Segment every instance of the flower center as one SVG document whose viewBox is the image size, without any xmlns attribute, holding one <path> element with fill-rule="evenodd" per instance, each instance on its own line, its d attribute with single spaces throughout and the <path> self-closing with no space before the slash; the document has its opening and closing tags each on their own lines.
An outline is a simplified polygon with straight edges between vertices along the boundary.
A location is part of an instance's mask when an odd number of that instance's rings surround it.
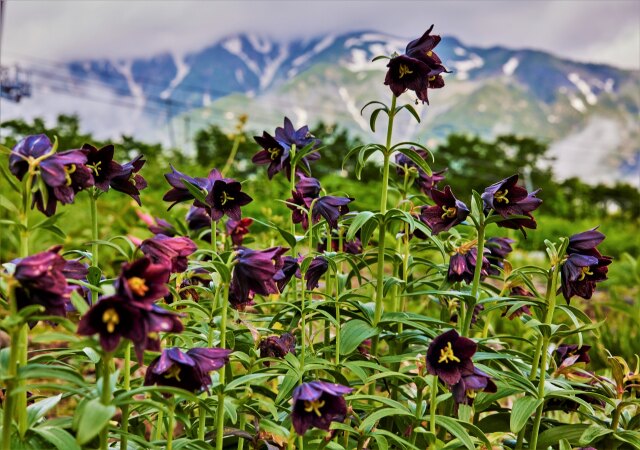
<svg viewBox="0 0 640 450">
<path fill-rule="evenodd" d="M 476 397 L 477 396 L 477 392 L 474 390 L 466 390 L 466 392 L 465 393 L 468 398 L 472 399 Z"/>
<path fill-rule="evenodd" d="M 455 361 L 456 362 L 461 362 L 461 360 L 457 357 L 454 355 L 452 347 L 451 342 L 448 342 L 446 347 L 442 348 L 440 352 L 440 357 L 438 361 L 438 363 L 447 363 Z"/>
<path fill-rule="evenodd" d="M 127 280 L 128 286 L 134 294 L 140 297 L 144 296 L 149 290 L 149 288 L 146 284 L 144 279 L 139 277 L 132 277 Z"/>
<path fill-rule="evenodd" d="M 270 159 L 273 160 L 274 160 L 279 157 L 281 150 L 282 149 L 276 148 L 269 148 L 271 149 L 267 149 L 267 151 L 270 155 Z"/>
<path fill-rule="evenodd" d="M 221 206 L 225 205 L 228 201 L 233 200 L 235 199 L 229 195 L 228 194 L 226 191 L 223 191 L 221 196 L 220 197 Z"/>
<path fill-rule="evenodd" d="M 432 77 L 428 77 L 428 81 L 434 81 L 436 78 L 436 76 L 430 76 Z"/>
<path fill-rule="evenodd" d="M 507 205 L 509 203 L 509 199 L 507 197 L 509 191 L 505 189 L 504 191 L 497 191 L 494 195 L 495 200 L 498 202 L 503 202 Z"/>
<path fill-rule="evenodd" d="M 164 378 L 168 379 L 175 378 L 176 380 L 180 382 L 181 381 L 180 376 L 180 370 L 181 370 L 180 366 L 176 365 L 172 365 L 164 375 Z"/>
<path fill-rule="evenodd" d="M 108 333 L 113 333 L 115 329 L 115 326 L 119 324 L 120 320 L 118 314 L 114 308 L 109 308 L 105 310 L 102 316 L 102 320 L 106 325 Z"/>
<path fill-rule="evenodd" d="M 71 164 L 70 166 L 64 166 L 65 176 L 66 182 L 66 186 L 71 186 L 72 182 L 71 176 L 69 176 L 75 172 L 77 168 L 75 164 Z"/>
<path fill-rule="evenodd" d="M 455 217 L 457 213 L 457 208 L 455 207 L 450 207 L 442 206 L 442 209 L 444 212 L 441 216 L 442 219 Z"/>
<path fill-rule="evenodd" d="M 593 275 L 593 272 L 590 271 L 590 267 L 586 266 L 581 268 L 581 273 L 578 279 L 578 281 L 583 281 L 586 277 L 588 275 Z"/>
<path fill-rule="evenodd" d="M 426 56 L 431 57 L 432 57 L 433 53 L 432 51 L 427 51 L 426 54 Z"/>
<path fill-rule="evenodd" d="M 318 417 L 322 417 L 321 416 L 320 408 L 321 408 L 325 405 L 325 401 L 323 400 L 317 400 L 315 401 L 304 401 L 304 408 L 306 412 L 314 412 Z"/>
<path fill-rule="evenodd" d="M 408 66 L 404 64 L 401 64 L 399 67 L 399 78 L 403 78 L 406 75 L 414 73 L 412 72 L 414 71 L 410 70 Z"/>
</svg>

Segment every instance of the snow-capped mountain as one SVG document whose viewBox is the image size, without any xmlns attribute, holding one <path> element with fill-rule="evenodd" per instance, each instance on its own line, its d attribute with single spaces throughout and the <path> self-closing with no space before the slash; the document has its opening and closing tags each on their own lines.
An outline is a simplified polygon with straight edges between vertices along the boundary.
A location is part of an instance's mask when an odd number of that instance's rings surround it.
<svg viewBox="0 0 640 450">
<path fill-rule="evenodd" d="M 360 108 L 370 100 L 388 101 L 391 92 L 384 84 L 385 61 L 370 62 L 374 56 L 402 53 L 408 40 L 370 31 L 364 31 L 282 43 L 252 34 L 231 36 L 197 52 L 182 55 L 167 53 L 145 59 L 72 61 L 55 70 L 40 66 L 33 66 L 34 96 L 22 103 L 17 114 L 13 105 L 8 115 L 50 115 L 70 106 L 79 110 L 85 124 L 97 134 L 126 132 L 166 140 L 168 128 L 176 145 L 186 144 L 197 129 L 213 122 L 229 128 L 236 114 L 248 113 L 250 128 L 271 130 L 280 124 L 285 114 L 300 124 L 322 121 L 337 123 L 361 134 L 370 134 L 367 114 L 360 116 Z M 604 65 L 580 63 L 559 58 L 541 51 L 509 49 L 502 47 L 483 48 L 466 45 L 454 38 L 445 37 L 435 50 L 452 73 L 446 77 L 446 88 L 430 92 L 431 106 L 416 106 L 423 122 L 403 121 L 395 130 L 397 138 L 410 138 L 425 142 L 442 139 L 452 132 L 467 132 L 489 137 L 506 133 L 528 135 L 551 141 L 559 176 L 580 176 L 591 181 L 608 181 L 618 176 L 637 177 L 640 164 L 640 131 L 636 125 L 640 108 L 640 73 Z M 399 100 L 411 103 L 416 98 L 406 93 Z"/>
</svg>

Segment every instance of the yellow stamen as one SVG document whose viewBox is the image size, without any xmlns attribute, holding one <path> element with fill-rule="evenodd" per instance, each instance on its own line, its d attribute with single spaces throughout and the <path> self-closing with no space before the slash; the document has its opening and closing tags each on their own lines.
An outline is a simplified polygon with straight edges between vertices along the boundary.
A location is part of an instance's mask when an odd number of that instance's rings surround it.
<svg viewBox="0 0 640 450">
<path fill-rule="evenodd" d="M 457 208 L 455 207 L 450 207 L 442 206 L 442 209 L 444 212 L 441 216 L 442 219 L 455 217 L 457 213 Z"/>
<path fill-rule="evenodd" d="M 164 375 L 164 378 L 169 379 L 174 377 L 177 381 L 181 381 L 180 376 L 179 377 L 181 368 L 177 365 L 172 365 L 169 369 Z"/>
<path fill-rule="evenodd" d="M 273 160 L 275 160 L 279 155 L 281 151 L 279 148 L 269 148 L 271 149 L 267 149 L 267 151 L 270 155 L 270 159 Z"/>
<path fill-rule="evenodd" d="M 95 173 L 93 174 L 98 175 L 100 170 L 101 170 L 101 165 L 102 161 L 99 161 L 92 165 L 86 165 Z"/>
<path fill-rule="evenodd" d="M 119 324 L 120 320 L 118 314 L 114 308 L 110 308 L 105 310 L 102 316 L 102 321 L 106 324 L 108 333 L 113 333 L 115 329 L 115 326 Z"/>
<path fill-rule="evenodd" d="M 145 280 L 139 277 L 133 277 L 127 280 L 127 282 L 129 287 L 134 294 L 140 297 L 144 296 L 149 290 L 149 287 L 146 285 Z"/>
<path fill-rule="evenodd" d="M 466 390 L 466 396 L 471 399 L 475 398 L 477 396 L 477 392 L 473 390 Z"/>
<path fill-rule="evenodd" d="M 461 360 L 457 357 L 454 355 L 452 347 L 451 342 L 448 342 L 446 347 L 442 349 L 441 348 L 440 357 L 437 363 L 443 363 L 443 362 L 447 363 L 455 361 L 456 362 L 461 362 Z"/>
<path fill-rule="evenodd" d="M 318 417 L 322 417 L 321 416 L 320 408 L 321 408 L 325 405 L 325 401 L 323 400 L 319 400 L 315 401 L 304 401 L 304 408 L 306 412 L 315 412 L 315 413 Z"/>
<path fill-rule="evenodd" d="M 401 64 L 399 67 L 399 78 L 403 78 L 405 75 L 414 73 L 411 71 L 407 65 Z"/>
<path fill-rule="evenodd" d="M 65 172 L 66 186 L 71 186 L 72 182 L 70 175 L 74 173 L 76 169 L 77 168 L 75 164 L 71 164 L 69 167 L 65 166 L 64 168 Z"/>
<path fill-rule="evenodd" d="M 221 196 L 221 205 L 225 205 L 229 200 L 234 200 L 234 198 L 228 195 L 226 191 L 223 191 L 223 192 Z"/>
<path fill-rule="evenodd" d="M 436 78 L 436 76 L 430 76 L 432 77 L 428 77 L 428 81 L 434 81 Z"/>
<path fill-rule="evenodd" d="M 507 204 L 509 203 L 509 199 L 507 197 L 509 191 L 505 189 L 504 191 L 498 191 L 494 194 L 494 198 L 495 198 L 497 202 L 503 202 Z"/>
<path fill-rule="evenodd" d="M 593 275 L 593 272 L 590 271 L 590 267 L 582 267 L 581 269 L 581 273 L 578 279 L 578 281 L 583 281 L 587 275 Z"/>
<path fill-rule="evenodd" d="M 432 51 L 428 51 L 427 53 L 426 51 L 426 54 L 428 57 L 432 57 L 433 53 Z"/>
</svg>

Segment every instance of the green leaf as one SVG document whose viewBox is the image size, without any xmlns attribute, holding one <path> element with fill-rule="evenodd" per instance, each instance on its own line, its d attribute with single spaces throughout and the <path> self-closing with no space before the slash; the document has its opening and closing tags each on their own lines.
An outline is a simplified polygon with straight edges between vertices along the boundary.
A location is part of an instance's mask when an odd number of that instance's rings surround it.
<svg viewBox="0 0 640 450">
<path fill-rule="evenodd" d="M 74 289 L 70 296 L 70 300 L 72 304 L 81 316 L 85 314 L 88 311 L 89 307 L 86 300 Z"/>
<path fill-rule="evenodd" d="M 463 426 L 456 420 L 446 416 L 436 415 L 436 423 L 444 428 L 448 431 L 454 436 L 459 439 L 464 446 L 470 450 L 474 450 L 475 446 L 470 436 Z"/>
<path fill-rule="evenodd" d="M 94 286 L 98 286 L 99 285 L 101 280 L 102 272 L 99 268 L 95 266 L 91 266 L 88 270 L 87 280 L 90 284 Z"/>
<path fill-rule="evenodd" d="M 562 439 L 559 444 L 559 450 L 572 450 L 572 448 L 570 444 L 566 439 Z"/>
<path fill-rule="evenodd" d="M 14 177 L 8 170 L 5 166 L 4 164 L 0 164 L 0 174 L 1 174 L 3 178 L 5 178 L 13 190 L 18 193 L 21 193 L 21 189 L 20 186 L 16 181 Z"/>
<path fill-rule="evenodd" d="M 410 104 L 406 104 L 402 107 L 411 113 L 418 123 L 422 122 L 421 121 L 419 114 L 418 114 L 413 105 Z"/>
<path fill-rule="evenodd" d="M 101 355 L 96 352 L 93 348 L 89 347 L 85 347 L 84 349 L 83 347 L 83 351 L 87 356 L 91 362 L 95 364 L 99 362 L 101 359 Z"/>
<path fill-rule="evenodd" d="M 42 438 L 54 446 L 57 450 L 80 450 L 81 448 L 71 434 L 62 428 L 50 426 L 44 426 L 42 427 L 32 428 L 31 431 L 37 434 Z"/>
<path fill-rule="evenodd" d="M 61 394 L 39 401 L 27 407 L 27 419 L 28 427 L 31 427 L 50 410 L 56 406 L 62 398 Z"/>
<path fill-rule="evenodd" d="M 346 241 L 351 241 L 355 238 L 356 234 L 362 227 L 364 225 L 375 216 L 375 213 L 368 211 L 364 211 L 357 214 L 354 218 L 349 227 L 346 237 Z"/>
<path fill-rule="evenodd" d="M 378 108 L 373 111 L 370 117 L 370 127 L 373 133 L 374 131 L 375 133 L 375 126 L 377 118 L 380 112 L 383 111 L 383 108 Z"/>
<path fill-rule="evenodd" d="M 432 176 L 432 171 L 430 167 L 427 163 L 416 151 L 411 148 L 399 148 L 397 151 L 403 154 L 413 161 L 419 168 L 426 172 L 428 176 Z"/>
<path fill-rule="evenodd" d="M 405 410 L 394 408 L 385 408 L 376 411 L 368 415 L 362 422 L 358 428 L 362 431 L 370 431 L 376 423 L 380 420 L 385 417 L 394 416 L 413 416 L 413 414 Z"/>
<path fill-rule="evenodd" d="M 17 206 L 6 197 L 2 195 L 0 195 L 0 207 L 2 207 L 14 213 L 19 213 L 19 210 Z"/>
<path fill-rule="evenodd" d="M 622 432 L 617 432 L 613 435 L 615 439 L 628 443 L 632 445 L 636 448 L 640 448 L 640 434 L 636 431 L 620 431 Z"/>
<path fill-rule="evenodd" d="M 590 444 L 597 442 L 602 437 L 613 432 L 613 430 L 605 428 L 597 424 L 593 424 L 586 429 L 584 431 L 579 439 L 579 444 L 584 446 Z"/>
<path fill-rule="evenodd" d="M 555 445 L 564 439 L 573 445 L 577 444 L 584 431 L 588 428 L 588 425 L 582 424 L 575 424 L 571 425 L 563 425 L 548 429 L 541 433 L 538 440 L 537 449 L 545 450 L 550 446 Z"/>
<path fill-rule="evenodd" d="M 366 339 L 379 334 L 380 330 L 370 325 L 366 322 L 358 319 L 354 319 L 349 321 L 342 327 L 341 331 L 340 354 L 343 355 L 347 355 L 352 352 Z"/>
<path fill-rule="evenodd" d="M 542 402 L 542 399 L 529 396 L 525 396 L 519 398 L 514 402 L 510 420 L 510 429 L 512 433 L 518 433 L 525 425 L 530 417 Z"/>
<path fill-rule="evenodd" d="M 204 204 L 207 204 L 206 197 L 206 193 L 199 187 L 185 179 L 181 179 L 181 181 L 185 187 L 194 198 Z"/>
<path fill-rule="evenodd" d="M 86 443 L 94 437 L 108 424 L 109 420 L 113 417 L 116 412 L 116 407 L 113 405 L 106 405 L 102 404 L 99 398 L 94 398 L 87 403 L 84 407 L 78 423 L 76 440 L 81 445 Z"/>
<path fill-rule="evenodd" d="M 229 392 L 236 389 L 246 386 L 246 387 L 257 384 L 253 382 L 256 380 L 263 380 L 259 384 L 264 384 L 265 380 L 274 377 L 274 375 L 270 373 L 258 373 L 254 374 L 248 374 L 235 379 L 227 385 L 225 387 L 225 392 Z"/>
</svg>

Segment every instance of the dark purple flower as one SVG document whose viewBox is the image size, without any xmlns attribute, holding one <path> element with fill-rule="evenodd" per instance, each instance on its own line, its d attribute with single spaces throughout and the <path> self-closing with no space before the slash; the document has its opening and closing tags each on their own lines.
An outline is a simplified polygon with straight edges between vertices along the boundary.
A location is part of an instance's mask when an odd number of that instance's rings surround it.
<svg viewBox="0 0 640 450">
<path fill-rule="evenodd" d="M 207 287 L 211 279 L 209 272 L 203 268 L 196 268 L 194 271 L 190 272 L 187 277 L 183 278 L 177 290 L 177 293 L 180 299 L 190 299 L 196 302 L 201 298 L 198 290 L 196 287 L 200 285 Z M 173 302 L 173 295 L 170 293 L 164 296 L 165 302 L 169 304 Z"/>
<path fill-rule="evenodd" d="M 440 59 L 433 51 L 440 41 L 440 36 L 430 34 L 433 28 L 433 24 L 420 38 L 412 41 L 408 44 L 404 55 L 397 56 L 391 59 L 387 65 L 389 69 L 386 75 L 384 84 L 389 85 L 394 95 L 398 96 L 407 90 L 413 90 L 421 101 L 428 103 L 428 88 L 435 89 L 444 87 L 444 81 L 441 74 L 447 72 Z"/>
<path fill-rule="evenodd" d="M 313 206 L 312 217 L 314 224 L 320 220 L 320 216 L 324 218 L 332 229 L 338 229 L 338 218 L 343 215 L 349 212 L 348 204 L 354 200 L 353 198 L 338 197 L 332 196 L 323 196 L 325 197 L 320 197 L 314 200 Z"/>
<path fill-rule="evenodd" d="M 218 171 L 214 169 L 215 171 L 213 183 L 208 190 L 205 207 L 209 213 L 212 220 L 217 221 L 222 218 L 225 214 L 230 218 L 238 221 L 241 220 L 241 207 L 251 202 L 252 198 L 241 190 L 242 186 L 241 183 L 232 179 L 223 178 Z"/>
<path fill-rule="evenodd" d="M 415 171 L 417 175 L 413 183 L 426 195 L 430 197 L 432 189 L 437 188 L 438 183 L 445 179 L 444 173 L 448 170 L 446 169 L 435 172 L 429 175 L 407 156 L 402 153 L 397 153 L 395 158 L 397 175 L 401 177 L 405 177 L 405 171 Z M 428 154 L 425 150 L 412 147 L 412 149 L 426 161 Z"/>
<path fill-rule="evenodd" d="M 251 306 L 255 304 L 254 297 L 255 299 L 255 293 L 251 290 L 242 298 L 238 293 L 239 289 L 236 284 L 231 283 L 229 293 L 229 303 L 232 308 L 239 311 L 245 311 L 247 307 Z"/>
<path fill-rule="evenodd" d="M 46 251 L 17 260 L 13 276 L 18 282 L 15 293 L 18 311 L 30 305 L 40 305 L 44 307 L 47 315 L 65 316 L 65 307 L 70 293 L 64 271 L 67 262 L 58 253 L 62 246 L 55 246 Z"/>
<path fill-rule="evenodd" d="M 262 339 L 258 347 L 260 351 L 260 358 L 283 358 L 286 354 L 291 353 L 295 355 L 296 338 L 291 333 L 284 333 L 280 336 L 270 336 Z M 265 362 L 266 367 L 270 365 L 268 362 Z"/>
<path fill-rule="evenodd" d="M 120 164 L 113 160 L 114 154 L 114 146 L 110 144 L 99 149 L 89 144 L 84 144 L 81 148 L 87 152 L 87 161 L 86 165 L 92 172 L 96 187 L 105 192 L 109 190 L 111 181 L 115 178 L 124 175 L 125 168 Z"/>
<path fill-rule="evenodd" d="M 317 287 L 318 287 L 320 278 L 326 273 L 329 267 L 329 264 L 327 259 L 321 256 L 316 256 L 310 263 L 304 276 L 306 283 L 306 290 L 312 290 Z"/>
<path fill-rule="evenodd" d="M 343 238 L 342 246 L 342 250 L 346 253 L 357 255 L 362 254 L 363 248 L 362 242 L 357 235 L 353 240 L 347 241 Z M 333 232 L 331 242 L 331 251 L 337 252 L 340 251 L 340 239 L 336 232 Z M 323 252 L 327 251 L 327 239 L 323 238 L 317 245 L 317 252 Z"/>
<path fill-rule="evenodd" d="M 457 282 L 464 281 L 470 284 L 473 280 L 477 259 L 477 246 L 470 249 L 465 246 L 463 246 L 455 250 L 457 251 L 451 256 L 450 261 L 447 278 L 451 282 Z M 487 269 L 488 271 L 490 265 L 489 260 L 485 256 L 482 261 L 481 280 L 488 275 Z M 489 251 L 485 249 L 485 255 Z"/>
<path fill-rule="evenodd" d="M 281 269 L 281 273 L 275 275 L 274 277 L 279 292 L 283 292 L 285 288 L 290 281 L 293 276 L 299 278 L 301 277 L 299 263 L 298 259 L 290 256 L 286 256 L 282 258 L 283 265 Z"/>
<path fill-rule="evenodd" d="M 253 163 L 261 165 L 268 164 L 268 168 L 267 171 L 269 179 L 272 179 L 275 174 L 283 170 L 289 164 L 288 168 L 290 173 L 290 148 L 278 142 L 275 138 L 265 131 L 264 131 L 262 136 L 253 136 L 256 142 L 263 149 L 253 156 L 252 161 Z"/>
<path fill-rule="evenodd" d="M 140 191 L 147 187 L 147 181 L 138 173 L 146 162 L 143 158 L 143 155 L 139 155 L 131 161 L 122 165 L 122 174 L 111 179 L 110 185 L 114 190 L 125 193 L 131 197 L 140 205 Z"/>
<path fill-rule="evenodd" d="M 177 232 L 174 226 L 167 221 L 161 218 L 155 217 L 144 213 L 139 210 L 136 210 L 136 213 L 141 220 L 146 224 L 149 230 L 154 234 L 162 234 L 171 237 L 175 236 Z"/>
<path fill-rule="evenodd" d="M 262 251 L 240 248 L 236 255 L 234 268 L 232 277 L 231 286 L 240 303 L 244 302 L 249 296 L 249 292 L 252 291 L 256 294 L 263 295 L 275 294 L 279 292 L 274 278 L 278 275 L 283 266 L 282 256 L 288 249 L 280 247 L 274 247 Z"/>
<path fill-rule="evenodd" d="M 130 339 L 134 345 L 138 360 L 142 361 L 144 350 L 159 350 L 159 343 L 158 332 L 181 332 L 184 328 L 177 315 L 154 305 L 149 309 L 142 309 L 129 300 L 116 296 L 103 298 L 89 309 L 79 322 L 77 334 L 89 336 L 95 334 L 99 334 L 100 343 L 105 352 L 113 352 L 118 346 L 122 338 Z"/>
<path fill-rule="evenodd" d="M 497 387 L 489 375 L 474 367 L 470 370 L 466 368 L 462 370 L 460 381 L 451 387 L 451 391 L 456 405 L 463 404 L 472 405 L 478 391 L 488 392 L 492 393 L 497 391 Z"/>
<path fill-rule="evenodd" d="M 352 392 L 353 389 L 342 385 L 321 381 L 312 381 L 296 387 L 293 393 L 293 407 L 291 415 L 291 419 L 296 433 L 301 436 L 305 434 L 308 429 L 314 427 L 328 431 L 332 421 L 343 422 L 346 416 L 347 411 L 346 402 L 343 396 Z"/>
<path fill-rule="evenodd" d="M 556 349 L 554 353 L 554 358 L 558 367 L 559 372 L 576 364 L 581 363 L 588 364 L 590 361 L 590 357 L 588 353 L 591 347 L 592 346 L 584 345 L 580 347 L 576 344 L 561 344 Z"/>
<path fill-rule="evenodd" d="M 491 237 L 485 243 L 485 247 L 489 252 L 487 258 L 491 264 L 488 270 L 489 275 L 499 275 L 500 271 L 498 269 L 504 269 L 504 260 L 507 256 L 507 255 L 513 251 L 511 244 L 515 242 L 514 240 L 508 238 L 496 237 Z"/>
<path fill-rule="evenodd" d="M 524 228 L 535 229 L 537 225 L 531 213 L 539 207 L 542 202 L 541 199 L 536 198 L 539 189 L 530 193 L 524 188 L 517 185 L 518 175 L 516 174 L 486 188 L 484 192 L 481 196 L 484 202 L 485 208 L 493 210 L 507 220 L 497 222 L 498 226 L 513 229 L 519 229 L 524 232 Z M 515 215 L 522 216 L 528 216 L 528 218 L 508 218 Z"/>
<path fill-rule="evenodd" d="M 115 283 L 116 291 L 119 296 L 128 299 L 142 307 L 150 308 L 151 304 L 157 300 L 166 296 L 169 292 L 167 285 L 170 275 L 170 270 L 171 266 L 167 264 L 156 264 L 152 263 L 151 259 L 145 256 L 131 263 L 126 263 L 122 265 L 121 271 Z"/>
<path fill-rule="evenodd" d="M 315 178 L 306 176 L 302 173 L 298 173 L 299 181 L 295 184 L 296 191 L 302 194 L 303 197 L 312 199 L 318 197 L 322 189 L 319 180 Z"/>
<path fill-rule="evenodd" d="M 286 200 L 288 208 L 292 210 L 292 220 L 294 224 L 301 223 L 304 230 L 308 229 L 308 210 L 310 207 L 313 199 L 304 197 L 303 193 L 296 191 L 292 191 L 292 197 Z"/>
<path fill-rule="evenodd" d="M 447 231 L 452 227 L 463 222 L 469 214 L 469 209 L 464 203 L 456 198 L 453 194 L 450 187 L 446 186 L 444 191 L 433 189 L 431 193 L 434 201 L 436 205 L 422 208 L 420 216 L 421 221 L 431 228 L 433 234 L 435 235 L 443 231 Z"/>
<path fill-rule="evenodd" d="M 612 261 L 611 257 L 603 256 L 596 249 L 583 252 L 588 254 L 573 253 L 569 255 L 568 259 L 563 264 L 561 270 L 561 275 L 562 293 L 567 302 L 575 295 L 585 299 L 590 299 L 595 291 L 596 284 L 607 279 L 608 266 Z"/>
<path fill-rule="evenodd" d="M 567 251 L 568 254 L 578 253 L 582 253 L 592 251 L 605 239 L 605 235 L 597 230 L 598 226 L 592 229 L 570 236 Z"/>
<path fill-rule="evenodd" d="M 426 362 L 427 371 L 432 375 L 436 375 L 445 383 L 449 385 L 455 385 L 461 380 L 463 373 L 473 372 L 474 368 L 471 358 L 477 349 L 477 344 L 470 339 L 460 336 L 456 330 L 452 329 L 434 338 L 427 351 Z"/>
<path fill-rule="evenodd" d="M 24 176 L 28 171 L 29 167 L 29 160 L 40 158 L 53 151 L 53 147 L 51 142 L 47 136 L 43 134 L 31 135 L 26 137 L 15 145 L 9 158 L 9 166 L 10 172 L 20 180 L 22 180 Z"/>
<path fill-rule="evenodd" d="M 192 205 L 189 210 L 186 216 L 187 225 L 190 230 L 200 230 L 205 228 L 209 229 L 209 234 L 208 239 L 210 242 L 210 235 L 211 219 L 205 208 L 201 207 L 197 207 Z"/>
<path fill-rule="evenodd" d="M 192 392 L 200 392 L 208 389 L 212 383 L 210 372 L 221 368 L 228 363 L 231 350 L 218 348 L 193 348 L 184 353 L 178 348 L 164 349 L 161 355 L 152 361 L 147 369 L 144 382 L 144 386 L 156 385 L 180 388 Z"/>
<path fill-rule="evenodd" d="M 243 218 L 240 220 L 229 219 L 226 224 L 227 235 L 231 238 L 233 246 L 241 246 L 245 235 L 249 233 L 249 228 L 253 223 L 253 219 L 249 218 Z"/>
<path fill-rule="evenodd" d="M 164 175 L 166 180 L 172 187 L 163 197 L 164 201 L 172 202 L 168 209 L 170 209 L 178 203 L 194 199 L 193 196 L 185 186 L 183 181 L 187 181 L 203 190 L 207 190 L 210 183 L 208 178 L 194 178 L 180 172 L 170 165 L 172 172 Z"/>
<path fill-rule="evenodd" d="M 66 260 L 65 265 L 62 271 L 66 279 L 77 280 L 88 282 L 87 278 L 89 266 L 85 263 L 80 262 L 77 258 L 73 260 Z M 67 297 L 70 298 L 72 292 L 75 291 L 90 304 L 90 290 L 86 287 L 75 284 L 68 284 L 67 289 Z M 75 307 L 68 300 L 65 306 L 66 312 L 75 311 Z"/>
<path fill-rule="evenodd" d="M 188 266 L 188 261 L 187 257 L 197 250 L 197 246 L 192 240 L 187 237 L 170 237 L 160 234 L 145 240 L 141 243 L 140 248 L 145 255 L 149 257 L 154 264 L 160 264 L 169 267 L 172 273 L 184 272 Z"/>
<path fill-rule="evenodd" d="M 510 321 L 525 314 L 530 316 L 532 314 L 530 309 L 528 305 L 523 305 L 510 314 L 508 318 Z M 510 296 L 531 297 L 535 297 L 532 293 L 525 289 L 519 286 L 513 286 L 510 291 Z M 503 312 L 501 316 L 504 317 L 508 312 L 510 308 L 506 308 Z"/>
<path fill-rule="evenodd" d="M 297 130 L 294 127 L 291 121 L 285 116 L 284 122 L 284 126 L 276 128 L 275 133 L 275 139 L 285 148 L 291 149 L 295 144 L 297 151 L 309 146 L 315 149 L 321 144 L 321 141 L 313 136 L 306 125 Z M 310 167 L 309 162 L 320 159 L 320 154 L 315 151 L 306 155 L 297 163 L 305 168 L 306 172 L 310 172 Z M 285 164 L 285 170 L 289 180 L 291 177 L 291 169 L 290 164 Z"/>
</svg>

